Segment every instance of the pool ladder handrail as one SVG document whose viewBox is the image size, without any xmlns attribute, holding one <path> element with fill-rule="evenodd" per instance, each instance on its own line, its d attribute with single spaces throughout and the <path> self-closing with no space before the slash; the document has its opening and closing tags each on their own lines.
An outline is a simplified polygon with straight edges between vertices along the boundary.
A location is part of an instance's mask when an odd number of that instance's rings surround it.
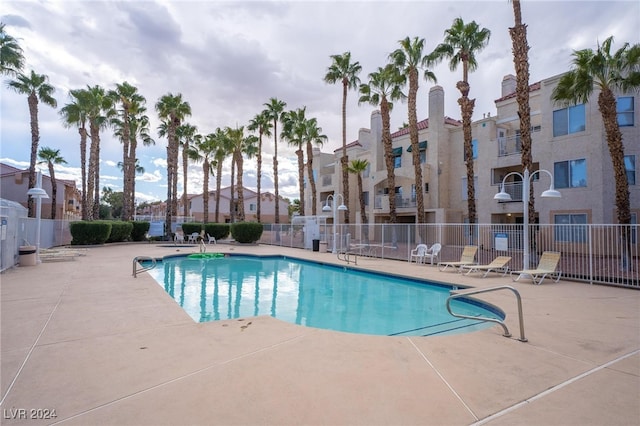
<svg viewBox="0 0 640 426">
<path fill-rule="evenodd" d="M 143 272 L 153 269 L 157 263 L 155 258 L 147 256 L 138 256 L 133 259 L 132 276 L 137 279 L 137 274 Z M 140 265 L 140 261 L 150 261 L 153 263 L 149 266 L 144 266 Z M 139 270 L 137 266 L 140 266 Z"/>
<path fill-rule="evenodd" d="M 446 301 L 446 308 L 451 315 L 455 317 L 469 319 L 480 319 L 484 321 L 493 322 L 501 325 L 504 331 L 503 337 L 510 337 L 512 336 L 503 320 L 479 316 L 472 316 L 461 314 L 453 313 L 450 304 L 453 299 L 460 298 L 472 295 L 501 290 L 510 290 L 516 295 L 519 318 L 520 336 L 519 341 L 524 342 L 529 341 L 525 338 L 522 305 L 521 297 L 518 291 L 512 286 L 504 285 L 506 286 L 500 286 L 481 289 L 474 289 L 459 291 L 457 289 L 451 290 L 450 295 Z"/>
</svg>

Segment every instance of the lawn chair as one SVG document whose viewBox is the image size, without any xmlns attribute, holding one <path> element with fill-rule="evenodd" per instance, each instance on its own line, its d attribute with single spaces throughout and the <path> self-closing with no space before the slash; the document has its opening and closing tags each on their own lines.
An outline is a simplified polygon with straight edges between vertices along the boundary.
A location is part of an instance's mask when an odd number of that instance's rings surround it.
<svg viewBox="0 0 640 426">
<path fill-rule="evenodd" d="M 447 267 L 452 267 L 455 271 L 457 268 L 460 273 L 460 267 L 470 265 L 474 265 L 475 263 L 474 259 L 477 252 L 478 248 L 477 246 L 464 246 L 463 252 L 461 256 L 460 261 L 454 262 L 438 262 L 438 268 L 441 272 L 447 269 Z"/>
<path fill-rule="evenodd" d="M 410 264 L 415 259 L 416 264 L 417 263 L 424 263 L 425 259 L 425 256 L 429 249 L 429 247 L 425 244 L 418 244 L 415 249 L 412 250 L 410 254 Z"/>
<path fill-rule="evenodd" d="M 544 251 L 540 259 L 537 269 L 530 269 L 519 271 L 512 271 L 511 274 L 513 281 L 517 281 L 524 275 L 531 277 L 534 284 L 541 284 L 544 279 L 547 275 L 551 276 L 554 281 L 559 282 L 561 275 L 561 271 L 557 271 L 561 253 L 558 252 Z M 513 279 L 513 275 L 518 274 L 517 278 Z"/>
<path fill-rule="evenodd" d="M 182 244 L 185 242 L 184 235 L 185 234 L 180 233 L 176 233 L 174 236 L 174 243 L 178 244 Z"/>
<path fill-rule="evenodd" d="M 189 235 L 188 240 L 189 243 L 197 243 L 198 239 L 198 238 L 200 235 L 200 233 L 196 232 L 194 232 Z"/>
<path fill-rule="evenodd" d="M 428 249 L 424 256 L 425 260 L 430 259 L 431 266 L 432 265 L 434 264 L 434 259 L 438 259 L 439 254 L 443 246 L 439 243 L 435 243 Z"/>
<path fill-rule="evenodd" d="M 484 265 L 465 265 L 460 267 L 462 273 L 465 268 L 467 268 L 470 270 L 465 274 L 468 275 L 473 272 L 485 272 L 482 278 L 485 278 L 490 272 L 494 272 L 498 273 L 502 272 L 503 278 L 509 271 L 509 267 L 506 265 L 510 262 L 511 258 L 510 256 L 497 256 L 491 263 Z"/>
<path fill-rule="evenodd" d="M 217 244 L 216 238 L 211 236 L 207 233 L 206 235 L 208 240 L 208 244 L 211 244 L 213 241 L 213 244 Z"/>
</svg>

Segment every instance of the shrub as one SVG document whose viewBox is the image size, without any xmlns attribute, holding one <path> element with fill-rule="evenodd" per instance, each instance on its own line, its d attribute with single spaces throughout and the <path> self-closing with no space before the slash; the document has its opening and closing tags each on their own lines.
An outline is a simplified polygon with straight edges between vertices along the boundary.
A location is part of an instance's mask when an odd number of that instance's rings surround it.
<svg viewBox="0 0 640 426">
<path fill-rule="evenodd" d="M 231 234 L 236 241 L 240 243 L 255 243 L 260 239 L 263 232 L 263 226 L 261 223 L 253 222 L 239 222 L 231 225 Z"/>
<path fill-rule="evenodd" d="M 111 221 L 112 226 L 110 235 L 106 242 L 118 242 L 125 241 L 129 239 L 133 228 L 132 222 L 116 221 Z"/>
<path fill-rule="evenodd" d="M 204 228 L 206 233 L 218 240 L 224 239 L 228 237 L 230 232 L 230 225 L 223 223 L 205 223 Z"/>
<path fill-rule="evenodd" d="M 188 222 L 180 225 L 182 228 L 183 233 L 185 237 L 195 232 L 200 233 L 203 227 L 203 224 L 198 222 Z"/>
<path fill-rule="evenodd" d="M 72 237 L 71 245 L 85 245 L 104 244 L 108 239 L 111 233 L 112 226 L 112 222 L 106 221 L 75 221 L 70 223 L 70 230 Z"/>
<path fill-rule="evenodd" d="M 150 227 L 150 222 L 144 221 L 131 221 L 132 225 L 131 238 L 134 241 L 145 241 L 145 234 L 149 231 Z"/>
</svg>

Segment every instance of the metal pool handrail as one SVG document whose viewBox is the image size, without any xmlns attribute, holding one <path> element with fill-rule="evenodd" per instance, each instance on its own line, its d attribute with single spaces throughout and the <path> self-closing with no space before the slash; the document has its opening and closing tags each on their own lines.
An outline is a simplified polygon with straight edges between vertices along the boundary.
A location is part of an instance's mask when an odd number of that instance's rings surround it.
<svg viewBox="0 0 640 426">
<path fill-rule="evenodd" d="M 137 274 L 143 272 L 153 269 L 156 265 L 156 259 L 152 257 L 146 256 L 138 256 L 133 259 L 132 272 L 133 277 L 137 279 Z M 153 263 L 149 266 L 144 266 L 140 265 L 140 261 L 150 261 Z M 141 266 L 138 270 L 137 266 Z"/>
<path fill-rule="evenodd" d="M 497 286 L 499 287 L 494 287 L 482 289 L 473 289 L 466 291 L 460 292 L 456 290 L 451 290 L 450 295 L 446 302 L 446 308 L 451 315 L 459 318 L 472 319 L 478 319 L 496 323 L 502 326 L 504 331 L 503 337 L 512 337 L 505 323 L 501 320 L 487 317 L 475 316 L 470 316 L 462 314 L 457 314 L 452 312 L 450 304 L 451 300 L 471 295 L 485 293 L 494 291 L 507 289 L 512 291 L 515 295 L 517 300 L 519 318 L 520 334 L 520 342 L 527 342 L 524 331 L 523 316 L 521 297 L 518 291 L 513 286 Z"/>
</svg>

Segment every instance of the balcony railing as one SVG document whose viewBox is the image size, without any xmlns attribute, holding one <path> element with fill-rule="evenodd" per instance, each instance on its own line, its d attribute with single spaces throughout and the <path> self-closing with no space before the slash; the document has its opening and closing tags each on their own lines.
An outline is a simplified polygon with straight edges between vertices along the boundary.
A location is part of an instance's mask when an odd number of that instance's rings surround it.
<svg viewBox="0 0 640 426">
<path fill-rule="evenodd" d="M 511 196 L 511 201 L 506 202 L 523 202 L 523 186 L 522 182 L 517 182 L 515 183 L 505 183 L 504 188 L 505 192 Z"/>
<path fill-rule="evenodd" d="M 521 141 L 521 137 L 519 133 L 515 135 L 506 137 L 498 137 L 498 156 L 501 157 L 517 154 L 520 154 L 522 150 Z M 540 132 L 542 126 L 532 126 L 531 133 L 535 133 Z"/>
</svg>

